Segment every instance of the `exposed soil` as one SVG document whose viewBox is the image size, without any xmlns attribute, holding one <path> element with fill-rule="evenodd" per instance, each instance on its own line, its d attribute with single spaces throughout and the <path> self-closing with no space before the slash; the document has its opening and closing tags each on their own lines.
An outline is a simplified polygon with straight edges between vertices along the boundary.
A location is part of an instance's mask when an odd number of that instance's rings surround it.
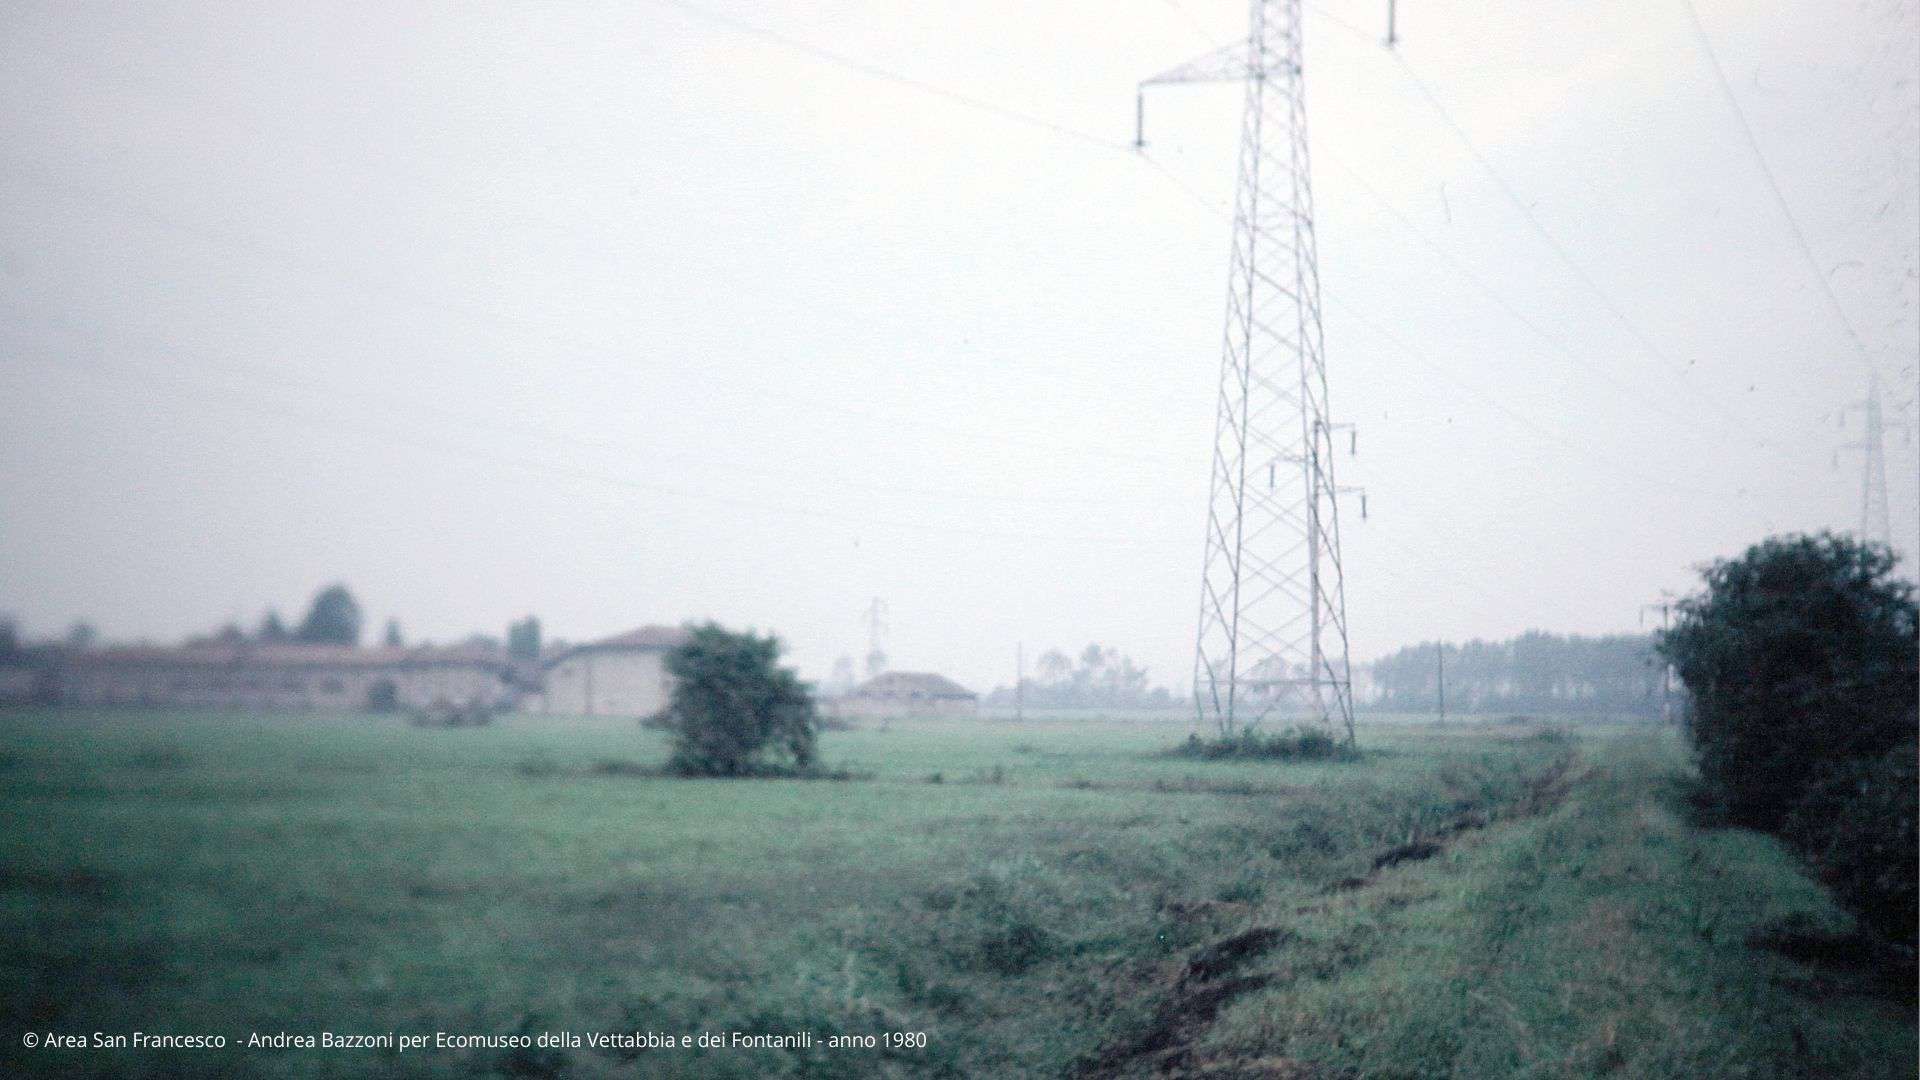
<svg viewBox="0 0 1920 1080">
<path fill-rule="evenodd" d="M 1485 828 L 1491 823 L 1485 814 L 1476 811 L 1463 814 L 1430 834 L 1387 849 L 1376 856 L 1367 874 L 1345 878 L 1333 884 L 1328 891 L 1334 893 L 1350 892 L 1372 886 L 1381 872 L 1404 863 L 1422 861 L 1442 853 L 1448 844 L 1463 834 Z M 1551 810 L 1562 802 L 1576 779 L 1573 768 L 1575 755 L 1569 753 L 1563 755 L 1530 781 L 1512 807 L 1502 815 L 1504 821 L 1536 816 Z"/>
<path fill-rule="evenodd" d="M 1320 1074 L 1308 1064 L 1281 1057 L 1195 1060 L 1195 1043 L 1224 1007 L 1238 996 L 1268 986 L 1273 977 L 1266 974 L 1235 975 L 1248 961 L 1293 939 L 1292 932 L 1281 927 L 1259 925 L 1197 948 L 1166 976 L 1162 1000 L 1144 1029 L 1085 1060 L 1074 1072 L 1078 1078 L 1097 1080 L 1144 1074 L 1215 1080 L 1305 1080 Z M 1433 858 L 1457 837 L 1490 824 L 1486 815 L 1474 811 L 1461 816 L 1434 833 L 1390 848 L 1377 855 L 1368 874 L 1341 880 L 1329 890 L 1338 893 L 1371 887 L 1383 872 L 1400 864 Z M 1568 752 L 1532 780 L 1505 817 L 1509 820 L 1541 814 L 1559 804 L 1573 785 L 1575 755 Z M 1169 904 L 1169 910 L 1178 918 L 1197 918 L 1220 914 L 1226 905 L 1203 901 L 1197 904 Z M 1235 912 L 1251 910 L 1234 903 Z"/>
<path fill-rule="evenodd" d="M 1269 975 L 1234 976 L 1233 972 L 1250 958 L 1284 942 L 1289 932 L 1273 927 L 1259 927 L 1239 933 L 1198 949 L 1180 966 L 1151 1022 L 1133 1037 L 1103 1050 L 1075 1071 L 1084 1079 L 1116 1077 L 1144 1069 L 1164 1075 L 1186 1073 L 1194 1040 L 1230 1000 L 1268 984 Z"/>
</svg>

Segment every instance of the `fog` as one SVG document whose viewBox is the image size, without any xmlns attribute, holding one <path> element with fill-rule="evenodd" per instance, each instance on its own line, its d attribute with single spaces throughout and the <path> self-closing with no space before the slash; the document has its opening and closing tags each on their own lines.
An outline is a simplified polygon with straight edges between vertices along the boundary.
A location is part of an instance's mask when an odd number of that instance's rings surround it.
<svg viewBox="0 0 1920 1080">
<path fill-rule="evenodd" d="M 810 677 L 867 648 L 862 610 L 884 597 L 893 666 L 943 672 L 980 691 L 1012 682 L 1015 648 L 1115 646 L 1169 686 L 1190 680 L 1240 97 L 1234 87 L 1166 87 L 1148 99 L 1145 152 L 1132 149 L 1135 82 L 1244 33 L 1245 7 L 1215 0 L 927 5 L 702 3 L 298 5 L 9 3 L 0 15 L 0 606 L 38 637 L 90 618 L 110 640 L 172 640 L 276 607 L 293 618 L 320 584 L 349 582 L 374 624 L 397 617 L 411 638 L 457 639 L 531 612 L 568 640 L 701 617 L 781 633 Z M 1306 61 L 1332 408 L 1360 431 L 1339 480 L 1367 488 L 1368 520 L 1343 519 L 1348 610 L 1357 660 L 1421 640 L 1633 630 L 1661 589 L 1687 589 L 1694 565 L 1779 531 L 1858 527 L 1861 417 L 1838 418 L 1879 370 L 1892 422 L 1915 417 L 1920 200 L 1920 15 L 1909 5 L 1695 1 L 1735 96 L 1818 265 L 1809 267 L 1680 4 L 1401 3 L 1399 58 L 1380 47 L 1381 3 L 1326 0 L 1308 13 Z M 1888 467 L 1895 546 L 1916 549 L 1916 447 L 1891 432 Z"/>
</svg>

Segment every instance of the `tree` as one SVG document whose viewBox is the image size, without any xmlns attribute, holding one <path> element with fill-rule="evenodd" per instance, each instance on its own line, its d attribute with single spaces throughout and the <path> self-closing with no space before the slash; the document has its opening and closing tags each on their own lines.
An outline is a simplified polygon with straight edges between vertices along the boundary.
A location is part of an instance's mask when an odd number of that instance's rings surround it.
<svg viewBox="0 0 1920 1080">
<path fill-rule="evenodd" d="M 1061 683 L 1069 679 L 1073 670 L 1072 662 L 1061 649 L 1048 649 L 1038 658 L 1037 665 L 1039 679 L 1043 682 L 1053 684 Z"/>
<path fill-rule="evenodd" d="M 292 637 L 276 608 L 269 608 L 264 615 L 256 636 L 257 640 L 263 643 L 272 644 L 287 642 Z"/>
<path fill-rule="evenodd" d="M 777 637 L 731 632 L 711 623 L 694 629 L 689 640 L 668 655 L 665 668 L 676 680 L 661 724 L 672 734 L 674 747 L 669 767 L 683 775 L 742 776 L 790 767 L 804 771 L 816 762 L 817 715 L 807 687 L 792 668 L 778 666 L 781 647 Z"/>
<path fill-rule="evenodd" d="M 362 615 L 359 605 L 347 588 L 341 584 L 333 584 L 317 593 L 306 617 L 295 634 L 296 640 L 303 643 L 357 646 L 360 638 Z"/>
<path fill-rule="evenodd" d="M 1917 616 L 1912 585 L 1890 576 L 1896 559 L 1887 548 L 1824 532 L 1768 538 L 1735 559 L 1717 561 L 1704 570 L 1705 591 L 1678 604 L 1678 618 L 1659 646 L 1691 694 L 1687 720 L 1705 791 L 1738 823 L 1774 831 L 1821 777 L 1841 761 L 1877 758 L 1914 738 L 1913 706 L 1920 689 L 1915 663 Z"/>
<path fill-rule="evenodd" d="M 990 704 L 1003 705 L 1015 702 L 1050 708 L 1158 708 L 1172 705 L 1172 695 L 1164 688 L 1151 687 L 1148 671 L 1114 648 L 1092 643 L 1081 650 L 1077 663 L 1059 648 L 1048 649 L 1036 659 L 1036 677 L 1024 679 L 1016 691 L 998 687 L 988 698 Z"/>
<path fill-rule="evenodd" d="M 1597 637 L 1551 634 L 1535 630 L 1502 642 L 1472 641 L 1463 644 L 1430 642 L 1405 647 L 1372 662 L 1370 668 L 1377 696 L 1366 704 L 1381 711 L 1428 712 L 1436 705 L 1441 658 L 1443 654 L 1448 712 L 1527 712 L 1650 713 L 1658 706 L 1660 667 L 1653 665 L 1655 640 L 1645 635 L 1612 635 Z"/>
<path fill-rule="evenodd" d="M 398 711 L 400 706 L 398 687 L 394 680 L 383 678 L 369 686 L 365 703 L 366 710 L 371 713 L 390 713 Z"/>
<path fill-rule="evenodd" d="M 510 624 L 507 631 L 506 648 L 508 655 L 513 658 L 532 661 L 539 658 L 541 651 L 541 625 L 536 616 L 529 615 L 523 619 Z"/>
<path fill-rule="evenodd" d="M 397 620 L 390 618 L 386 624 L 383 636 L 383 644 L 389 648 L 400 648 L 404 646 L 403 636 Z"/>
<path fill-rule="evenodd" d="M 68 629 L 65 638 L 66 647 L 75 651 L 84 651 L 91 648 L 97 643 L 99 636 L 97 629 L 90 623 L 84 620 L 75 621 Z"/>
</svg>

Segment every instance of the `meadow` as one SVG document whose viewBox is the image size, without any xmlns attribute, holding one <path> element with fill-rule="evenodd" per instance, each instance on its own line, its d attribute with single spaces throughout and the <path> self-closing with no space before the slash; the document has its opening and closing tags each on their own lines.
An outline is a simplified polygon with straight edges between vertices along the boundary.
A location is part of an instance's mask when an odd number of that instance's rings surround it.
<svg viewBox="0 0 1920 1080">
<path fill-rule="evenodd" d="M 664 737 L 626 725 L 513 721 L 482 730 L 421 730 L 384 718 L 66 711 L 0 713 L 0 1074 L 110 1076 L 1128 1076 L 1189 1072 L 1217 1076 L 1913 1076 L 1911 1005 L 1859 973 L 1813 968 L 1748 944 L 1770 925 L 1845 926 L 1821 892 L 1764 836 L 1692 826 L 1684 813 L 1685 754 L 1670 734 L 1529 724 L 1368 725 L 1359 762 L 1196 761 L 1166 755 L 1183 727 L 1111 720 L 897 722 L 823 735 L 822 756 L 850 779 L 709 781 L 659 777 Z M 542 1047 L 435 1049 L 239 1049 L 247 1033 L 812 1033 L 816 1045 L 797 1049 Z M 24 1049 L 21 1033 L 134 1032 L 224 1033 L 227 1050 Z M 833 1050 L 818 1039 L 892 1032 L 908 1045 Z"/>
</svg>

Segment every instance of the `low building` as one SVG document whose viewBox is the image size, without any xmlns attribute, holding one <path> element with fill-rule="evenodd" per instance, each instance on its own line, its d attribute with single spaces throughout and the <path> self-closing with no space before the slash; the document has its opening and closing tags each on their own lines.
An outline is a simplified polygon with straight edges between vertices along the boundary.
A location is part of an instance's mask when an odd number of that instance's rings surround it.
<svg viewBox="0 0 1920 1080">
<path fill-rule="evenodd" d="M 829 715 L 846 718 L 864 718 L 977 716 L 980 697 L 950 679 L 934 673 L 887 672 L 870 679 L 847 695 L 821 702 L 822 710 Z"/>
<path fill-rule="evenodd" d="M 666 654 L 689 640 L 689 631 L 678 627 L 648 626 L 593 642 L 569 648 L 546 660 L 539 690 L 521 697 L 522 711 L 559 715 L 645 718 L 666 708 L 673 682 L 665 667 Z"/>
<path fill-rule="evenodd" d="M 47 644 L 13 648 L 0 655 L 0 707 L 50 704 L 57 700 L 58 689 L 55 678 L 58 664 L 65 651 L 59 646 Z"/>
<path fill-rule="evenodd" d="M 208 642 L 176 647 L 131 646 L 73 652 L 61 658 L 51 673 L 57 702 L 67 705 L 177 707 L 260 710 L 357 711 L 384 704 L 402 708 L 422 708 L 437 704 L 502 706 L 511 702 L 519 693 L 511 664 L 497 651 L 477 646 L 360 648 L 334 645 Z"/>
</svg>

